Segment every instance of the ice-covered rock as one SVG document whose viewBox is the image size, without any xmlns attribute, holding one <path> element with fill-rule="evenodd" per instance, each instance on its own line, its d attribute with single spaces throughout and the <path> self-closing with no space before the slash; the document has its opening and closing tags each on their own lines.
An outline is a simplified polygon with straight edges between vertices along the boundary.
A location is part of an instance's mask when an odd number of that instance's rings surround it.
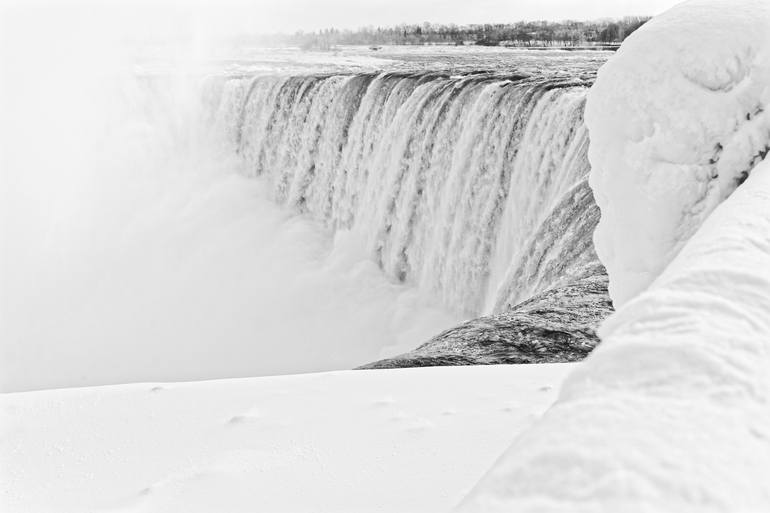
<svg viewBox="0 0 770 513">
<path fill-rule="evenodd" d="M 591 140 L 589 156 L 592 166 L 590 182 L 603 216 L 594 236 L 596 249 L 610 276 L 610 294 L 618 308 L 655 279 L 718 204 L 728 197 L 770 150 L 770 3 L 765 0 L 707 0 L 686 2 L 657 17 L 627 39 L 615 57 L 600 70 L 597 81 L 590 92 L 585 114 Z"/>
<path fill-rule="evenodd" d="M 462 503 L 462 511 L 637 512 L 770 511 L 770 320 L 770 161 L 762 162 L 770 137 L 770 121 L 766 112 L 770 91 L 770 4 L 756 0 L 690 2 L 669 11 L 639 30 L 602 72 L 589 100 L 594 186 L 603 216 L 596 239 L 599 252 L 609 266 L 611 291 L 622 306 L 600 329 L 602 344 L 565 382 L 558 400 L 542 419 L 518 438 Z"/>
</svg>

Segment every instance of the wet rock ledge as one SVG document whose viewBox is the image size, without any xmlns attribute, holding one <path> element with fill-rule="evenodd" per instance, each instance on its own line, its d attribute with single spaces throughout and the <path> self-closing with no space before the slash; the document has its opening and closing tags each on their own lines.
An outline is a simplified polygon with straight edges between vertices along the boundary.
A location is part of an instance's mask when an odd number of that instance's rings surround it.
<svg viewBox="0 0 770 513">
<path fill-rule="evenodd" d="M 586 357 L 599 342 L 596 329 L 603 319 L 613 311 L 607 290 L 608 278 L 602 267 L 601 272 L 593 273 L 567 285 L 547 290 L 501 313 L 477 318 L 445 331 L 410 352 L 364 365 L 358 369 L 372 369 L 431 366 L 548 363 L 579 361 Z"/>
</svg>

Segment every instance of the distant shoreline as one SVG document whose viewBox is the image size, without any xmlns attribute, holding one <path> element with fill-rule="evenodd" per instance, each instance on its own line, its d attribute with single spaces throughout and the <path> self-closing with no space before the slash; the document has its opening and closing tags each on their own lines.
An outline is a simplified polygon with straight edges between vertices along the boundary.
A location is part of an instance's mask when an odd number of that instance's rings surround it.
<svg viewBox="0 0 770 513">
<path fill-rule="evenodd" d="M 290 46 L 304 51 L 319 52 L 336 52 L 346 48 L 367 48 L 374 53 L 388 47 L 392 48 L 437 47 L 485 48 L 497 48 L 515 50 L 548 51 L 554 50 L 561 51 L 617 51 L 621 43 L 597 44 L 569 45 L 553 45 L 535 44 L 531 45 L 513 44 L 499 44 L 495 45 L 487 44 L 480 44 L 473 42 L 468 42 L 464 44 L 457 44 L 437 42 L 432 43 L 393 43 L 378 45 L 356 44 L 350 45 L 344 44 L 326 48 L 318 48 L 314 47 L 306 48 L 295 46 Z"/>
<path fill-rule="evenodd" d="M 283 34 L 244 36 L 252 44 L 259 39 L 271 45 L 286 44 L 310 50 L 327 50 L 343 45 L 370 45 L 375 48 L 381 45 L 418 45 L 493 46 L 540 49 L 545 48 L 569 50 L 576 49 L 586 50 L 599 49 L 613 51 L 629 36 L 651 18 L 644 16 L 628 16 L 623 18 L 580 21 L 569 20 L 559 21 L 523 21 L 511 23 L 494 23 L 462 25 L 429 23 L 388 26 L 369 26 L 356 29 L 338 29 L 333 27 L 309 32 L 300 31 L 293 34 Z"/>
</svg>

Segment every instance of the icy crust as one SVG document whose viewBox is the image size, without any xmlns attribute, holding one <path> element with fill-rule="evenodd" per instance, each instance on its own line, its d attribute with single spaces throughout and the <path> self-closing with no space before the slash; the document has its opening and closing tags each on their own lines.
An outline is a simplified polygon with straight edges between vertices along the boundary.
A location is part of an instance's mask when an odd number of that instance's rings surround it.
<svg viewBox="0 0 770 513">
<path fill-rule="evenodd" d="M 664 512 L 713 511 L 770 511 L 770 377 L 770 215 L 770 163 L 763 163 L 729 199 L 719 206 L 650 288 L 638 295 L 601 328 L 602 344 L 585 363 L 567 378 L 556 403 L 542 419 L 515 442 L 463 503 L 462 511 Z"/>
<path fill-rule="evenodd" d="M 683 3 L 649 22 L 626 41 L 616 55 L 600 69 L 597 81 L 589 93 L 585 116 L 591 139 L 589 156 L 592 166 L 590 183 L 602 213 L 594 238 L 597 252 L 610 275 L 610 294 L 617 308 L 646 287 L 667 265 L 718 204 L 728 197 L 770 150 L 770 3 L 765 0 L 708 0 Z"/>
</svg>

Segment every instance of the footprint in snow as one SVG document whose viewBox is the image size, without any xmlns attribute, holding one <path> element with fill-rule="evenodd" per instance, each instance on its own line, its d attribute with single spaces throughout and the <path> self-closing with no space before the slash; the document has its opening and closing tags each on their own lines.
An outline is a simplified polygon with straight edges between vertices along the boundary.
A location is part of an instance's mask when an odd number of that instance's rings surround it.
<svg viewBox="0 0 770 513">
<path fill-rule="evenodd" d="M 415 433 L 421 432 L 432 429 L 435 425 L 430 421 L 423 418 L 418 418 L 408 424 L 406 428 L 407 431 Z"/>
<path fill-rule="evenodd" d="M 394 405 L 395 401 L 392 397 L 388 396 L 374 401 L 373 400 L 372 405 L 375 407 L 384 407 Z"/>
<path fill-rule="evenodd" d="M 249 412 L 251 413 L 240 415 L 236 415 L 232 417 L 226 422 L 231 425 L 243 424 L 256 421 L 260 418 L 259 412 Z"/>
<path fill-rule="evenodd" d="M 410 417 L 406 413 L 402 411 L 399 411 L 390 417 L 390 420 L 396 422 L 400 422 L 408 419 Z"/>
</svg>

